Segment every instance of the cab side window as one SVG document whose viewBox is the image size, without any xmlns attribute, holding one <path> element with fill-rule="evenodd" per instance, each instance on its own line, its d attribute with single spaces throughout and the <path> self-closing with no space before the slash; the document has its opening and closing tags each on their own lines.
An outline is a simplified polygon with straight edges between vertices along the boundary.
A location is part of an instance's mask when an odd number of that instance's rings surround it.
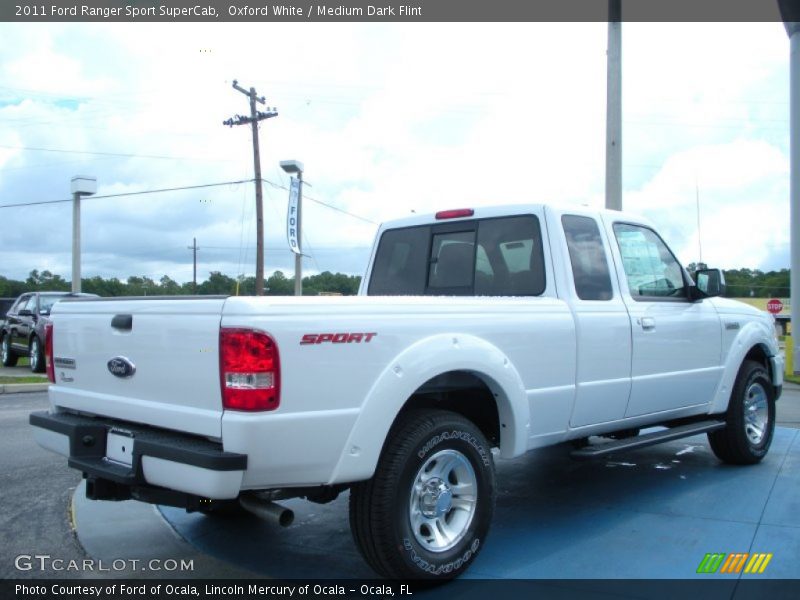
<svg viewBox="0 0 800 600">
<path fill-rule="evenodd" d="M 687 299 L 687 290 L 682 267 L 666 245 L 656 233 L 646 227 L 630 224 L 616 223 L 614 229 L 631 296 L 636 300 L 671 299 Z"/>
<path fill-rule="evenodd" d="M 609 269 L 606 255 L 599 229 L 595 220 L 589 217 L 573 215 L 563 215 L 561 219 L 568 247 L 576 292 L 580 300 L 591 300 L 606 301 L 612 299 L 613 295 Z"/>
</svg>

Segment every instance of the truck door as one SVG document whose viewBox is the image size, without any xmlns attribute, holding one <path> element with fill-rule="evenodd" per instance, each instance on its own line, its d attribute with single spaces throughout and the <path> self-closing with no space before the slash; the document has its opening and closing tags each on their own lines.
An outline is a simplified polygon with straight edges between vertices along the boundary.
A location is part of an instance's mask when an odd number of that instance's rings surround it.
<svg viewBox="0 0 800 600">
<path fill-rule="evenodd" d="M 27 322 L 31 318 L 19 314 L 20 311 L 24 311 L 30 305 L 36 306 L 36 298 L 35 294 L 28 294 L 21 297 L 8 313 L 7 318 L 11 345 L 18 351 L 23 350 L 27 348 L 27 333 L 28 329 Z"/>
<path fill-rule="evenodd" d="M 665 243 L 655 231 L 641 224 L 613 222 L 610 233 L 616 242 L 612 247 L 618 266 L 618 279 L 630 317 L 632 337 L 631 394 L 625 416 L 635 416 L 709 403 L 721 375 L 721 328 L 719 316 L 711 304 L 705 301 L 693 302 L 688 297 L 688 276 Z"/>
<path fill-rule="evenodd" d="M 575 320 L 577 340 L 576 396 L 570 421 L 571 428 L 617 420 L 624 417 L 630 393 L 631 345 L 630 321 L 627 310 L 609 268 L 611 261 L 603 233 L 594 217 L 575 214 L 562 214 L 561 221 L 572 273 L 569 303 Z"/>
</svg>

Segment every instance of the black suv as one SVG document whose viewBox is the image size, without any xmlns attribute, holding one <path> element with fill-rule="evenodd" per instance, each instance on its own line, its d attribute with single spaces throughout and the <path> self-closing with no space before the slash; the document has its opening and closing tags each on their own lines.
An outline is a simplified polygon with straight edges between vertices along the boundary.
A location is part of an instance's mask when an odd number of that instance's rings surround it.
<svg viewBox="0 0 800 600">
<path fill-rule="evenodd" d="M 96 297 L 96 294 L 78 294 L 67 292 L 32 292 L 21 295 L 8 311 L 5 317 L 5 321 L 0 329 L 0 354 L 3 366 L 9 367 L 16 366 L 19 356 L 29 356 L 31 371 L 38 373 L 44 372 L 46 367 L 44 354 L 45 332 L 45 326 L 49 321 L 49 317 L 52 306 L 61 299 L 72 297 Z"/>
</svg>

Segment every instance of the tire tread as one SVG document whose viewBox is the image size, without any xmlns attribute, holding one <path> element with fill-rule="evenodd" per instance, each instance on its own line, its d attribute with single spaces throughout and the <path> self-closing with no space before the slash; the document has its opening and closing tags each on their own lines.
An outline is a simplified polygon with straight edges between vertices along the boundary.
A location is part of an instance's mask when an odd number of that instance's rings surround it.
<svg viewBox="0 0 800 600">
<path fill-rule="evenodd" d="M 420 438 L 440 425 L 446 418 L 448 425 L 475 427 L 470 421 L 457 413 L 441 410 L 411 410 L 400 418 L 390 431 L 374 475 L 371 479 L 356 484 L 351 488 L 349 508 L 352 534 L 360 553 L 371 568 L 384 577 L 393 578 L 418 577 L 418 573 L 410 572 L 400 556 L 397 548 L 390 546 L 394 524 L 391 517 L 393 497 L 396 493 L 396 484 L 408 456 Z"/>
<path fill-rule="evenodd" d="M 771 442 L 772 430 L 768 434 L 769 438 L 763 452 L 753 452 L 743 435 L 744 425 L 743 421 L 744 417 L 741 407 L 741 400 L 751 380 L 756 377 L 763 377 L 766 381 L 770 416 L 772 421 L 769 427 L 774 429 L 774 391 L 764 366 L 757 362 L 748 360 L 743 362 L 736 379 L 726 415 L 727 425 L 725 429 L 708 433 L 708 440 L 714 454 L 722 461 L 729 464 L 742 465 L 756 464 L 761 461 L 766 454 Z"/>
</svg>

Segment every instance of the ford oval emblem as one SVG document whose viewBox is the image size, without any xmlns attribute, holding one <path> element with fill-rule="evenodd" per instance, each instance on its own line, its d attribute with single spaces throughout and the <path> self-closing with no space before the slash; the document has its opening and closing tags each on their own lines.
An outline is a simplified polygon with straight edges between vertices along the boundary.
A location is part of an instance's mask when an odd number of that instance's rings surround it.
<svg viewBox="0 0 800 600">
<path fill-rule="evenodd" d="M 115 376 L 121 378 L 130 378 L 136 373 L 136 367 L 127 357 L 117 356 L 108 361 L 107 366 L 110 373 Z"/>
</svg>

